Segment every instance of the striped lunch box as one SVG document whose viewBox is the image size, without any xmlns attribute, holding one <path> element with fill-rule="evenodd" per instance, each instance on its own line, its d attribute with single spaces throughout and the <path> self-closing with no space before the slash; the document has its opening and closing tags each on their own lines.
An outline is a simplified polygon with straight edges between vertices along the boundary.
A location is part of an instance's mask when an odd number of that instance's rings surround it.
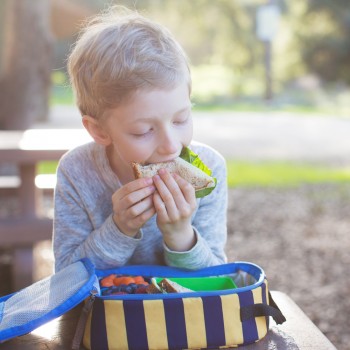
<svg viewBox="0 0 350 350">
<path fill-rule="evenodd" d="M 92 297 L 86 304 L 93 306 L 89 310 L 83 338 L 83 343 L 86 348 L 91 350 L 148 349 L 186 349 L 234 347 L 254 343 L 265 336 L 269 327 L 269 316 L 273 317 L 277 323 L 283 323 L 285 319 L 272 299 L 268 291 L 267 281 L 263 270 L 257 265 L 246 262 L 236 262 L 192 271 L 162 266 L 128 266 L 107 270 L 96 270 L 96 276 L 101 278 L 112 273 L 117 274 L 165 277 L 183 277 L 188 278 L 218 276 L 231 277 L 238 288 L 229 289 L 165 294 L 134 294 L 103 296 L 99 294 Z"/>
</svg>

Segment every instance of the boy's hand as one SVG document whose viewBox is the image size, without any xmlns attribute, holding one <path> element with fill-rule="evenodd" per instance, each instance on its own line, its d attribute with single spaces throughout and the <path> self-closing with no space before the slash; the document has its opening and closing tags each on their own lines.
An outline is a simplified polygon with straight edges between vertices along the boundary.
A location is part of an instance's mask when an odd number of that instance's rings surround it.
<svg viewBox="0 0 350 350">
<path fill-rule="evenodd" d="M 140 229 L 155 213 L 155 209 L 153 204 L 152 195 L 155 191 L 155 187 L 151 178 L 142 178 L 131 182 L 125 185 L 115 192 L 112 196 L 113 209 L 114 213 L 113 218 L 114 222 L 121 232 L 130 237 L 134 237 Z"/>
<path fill-rule="evenodd" d="M 163 235 L 164 240 L 169 249 L 176 251 L 186 251 L 192 248 L 196 242 L 196 238 L 191 223 L 191 217 L 195 210 L 197 205 L 195 195 L 195 191 L 192 185 L 175 173 L 171 175 L 166 169 L 160 169 L 158 175 L 152 177 L 157 190 L 153 197 L 154 206 L 157 213 L 157 224 Z"/>
</svg>

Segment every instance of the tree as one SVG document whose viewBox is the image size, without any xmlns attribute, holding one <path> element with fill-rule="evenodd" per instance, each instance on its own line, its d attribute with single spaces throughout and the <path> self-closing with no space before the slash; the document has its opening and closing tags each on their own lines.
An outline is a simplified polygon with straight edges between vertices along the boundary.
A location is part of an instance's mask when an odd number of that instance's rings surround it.
<svg viewBox="0 0 350 350">
<path fill-rule="evenodd" d="M 52 40 L 49 21 L 50 1 L 44 0 L 1 0 L 2 19 L 0 26 L 0 33 L 2 44 L 0 48 L 0 129 L 26 129 L 36 120 L 45 118 L 48 113 L 48 105 L 50 86 L 50 77 L 52 50 Z"/>
<path fill-rule="evenodd" d="M 348 0 L 309 0 L 302 22 L 303 26 L 299 28 L 299 34 L 303 59 L 308 69 L 318 75 L 326 81 L 337 81 L 342 80 L 350 84 L 350 9 Z"/>
</svg>

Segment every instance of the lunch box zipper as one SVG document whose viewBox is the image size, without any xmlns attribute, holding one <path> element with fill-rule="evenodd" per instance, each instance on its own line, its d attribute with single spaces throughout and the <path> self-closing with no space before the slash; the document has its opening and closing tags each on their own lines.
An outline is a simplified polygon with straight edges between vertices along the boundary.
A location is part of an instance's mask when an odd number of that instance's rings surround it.
<svg viewBox="0 0 350 350">
<path fill-rule="evenodd" d="M 77 324 L 75 334 L 72 343 L 72 345 L 71 349 L 74 350 L 79 350 L 82 340 L 85 329 L 85 328 L 89 314 L 93 306 L 96 296 L 99 293 L 96 289 L 92 291 L 91 290 L 90 294 L 83 307 Z"/>
</svg>

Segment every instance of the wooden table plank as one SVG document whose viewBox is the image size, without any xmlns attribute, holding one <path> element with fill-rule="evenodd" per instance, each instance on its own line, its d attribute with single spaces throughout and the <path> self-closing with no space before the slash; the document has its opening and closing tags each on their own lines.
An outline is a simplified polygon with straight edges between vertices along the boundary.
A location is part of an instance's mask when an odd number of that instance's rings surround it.
<svg viewBox="0 0 350 350">
<path fill-rule="evenodd" d="M 21 220 L 25 220 L 27 218 L 33 218 L 37 217 L 38 207 L 38 203 L 39 199 L 35 184 L 36 170 L 36 163 L 27 163 L 25 164 L 19 164 L 19 171 L 21 182 L 19 189 L 20 206 Z"/>
<path fill-rule="evenodd" d="M 49 160 L 59 160 L 63 154 L 69 150 L 92 140 L 88 133 L 83 129 L 31 129 L 33 130 L 21 131 L 0 131 L 0 162 L 25 163 L 31 163 Z"/>
<path fill-rule="evenodd" d="M 26 220 L 20 220 L 16 219 L 4 219 L 0 221 L 0 242 L 2 246 L 20 245 L 24 245 L 42 240 L 46 240 L 51 238 L 52 230 L 52 219 L 48 218 L 26 218 Z"/>
<path fill-rule="evenodd" d="M 238 348 L 242 350 L 297 350 L 337 350 L 330 342 L 303 312 L 286 294 L 272 290 L 273 297 L 288 321 L 281 325 L 271 325 L 270 329 L 265 337 L 257 343 Z M 79 315 L 80 315 L 81 306 L 79 306 L 57 319 L 52 321 L 29 334 L 21 337 L 16 338 L 0 345 L 0 350 L 11 350 L 15 349 L 28 350 L 39 350 L 43 349 L 58 350 L 65 350 L 70 349 Z M 85 350 L 82 346 L 80 350 Z"/>
</svg>

